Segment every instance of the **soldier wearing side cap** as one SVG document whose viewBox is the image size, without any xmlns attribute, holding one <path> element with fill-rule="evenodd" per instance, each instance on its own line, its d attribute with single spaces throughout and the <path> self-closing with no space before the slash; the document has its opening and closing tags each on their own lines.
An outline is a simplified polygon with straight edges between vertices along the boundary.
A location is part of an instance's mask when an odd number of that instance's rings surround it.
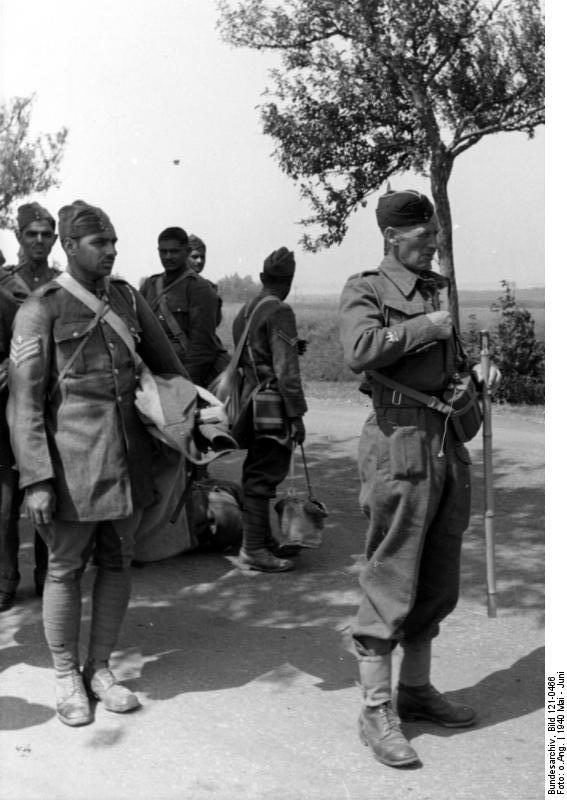
<svg viewBox="0 0 567 800">
<path fill-rule="evenodd" d="M 44 630 L 55 668 L 57 718 L 72 727 L 92 722 L 93 712 L 87 694 L 113 712 L 127 712 L 139 706 L 138 698 L 115 678 L 108 665 L 128 604 L 134 535 L 144 507 L 152 501 L 150 436 L 135 411 L 134 398 L 137 375 L 128 341 L 135 340 L 138 353 L 150 369 L 185 374 L 162 329 L 141 295 L 123 280 L 109 280 L 116 255 L 116 233 L 108 216 L 100 209 L 78 200 L 59 211 L 59 232 L 68 263 L 66 272 L 37 291 L 26 300 L 16 315 L 10 353 L 8 417 L 27 517 L 37 526 L 49 547 L 49 564 L 43 604 Z M 79 653 L 81 610 L 81 577 L 94 547 L 96 551 L 96 575 L 93 586 L 91 623 L 87 658 L 81 675 Z"/>
<path fill-rule="evenodd" d="M 48 258 L 57 240 L 55 221 L 50 212 L 38 203 L 34 202 L 21 205 L 17 212 L 17 229 L 16 236 L 19 243 L 18 265 L 6 266 L 0 269 L 0 288 L 10 293 L 19 305 L 33 292 L 47 283 L 60 273 L 48 265 Z M 17 488 L 13 491 L 2 484 L 2 505 L 5 512 L 2 516 L 0 532 L 0 611 L 9 609 L 13 604 L 20 577 L 18 559 L 19 542 L 18 525 L 18 504 L 20 497 Z M 34 553 L 35 557 L 34 580 L 36 595 L 42 596 L 46 576 L 48 555 L 45 543 L 36 531 L 34 537 Z M 5 503 L 9 497 L 16 507 L 9 511 Z M 9 486 L 13 478 L 12 474 L 6 473 Z"/>
<path fill-rule="evenodd" d="M 192 381 L 201 386 L 207 386 L 215 375 L 215 365 L 221 344 L 216 332 L 219 309 L 219 300 L 216 289 L 193 268 L 188 266 L 189 238 L 184 228 L 170 227 L 161 232 L 158 237 L 158 251 L 164 271 L 146 278 L 141 284 L 140 291 L 158 318 L 176 353 L 187 370 Z"/>
<path fill-rule="evenodd" d="M 307 409 L 301 382 L 298 354 L 298 338 L 294 313 L 290 306 L 284 302 L 290 291 L 295 271 L 295 255 L 283 246 L 265 258 L 260 279 L 262 286 L 261 292 L 241 309 L 232 325 L 235 344 L 239 341 L 249 317 L 251 321 L 247 342 L 240 362 L 244 369 L 243 404 L 258 385 L 277 389 L 282 401 L 281 418 L 277 420 L 272 431 L 260 432 L 254 418 L 253 407 L 249 405 L 243 442 L 248 451 L 243 466 L 242 479 L 244 499 L 243 522 L 243 541 L 238 563 L 242 569 L 275 572 L 292 570 L 294 565 L 290 559 L 277 557 L 286 553 L 270 530 L 269 504 L 288 472 L 294 443 L 302 443 L 306 435 L 302 417 Z"/>
<path fill-rule="evenodd" d="M 359 720 L 360 737 L 380 762 L 393 767 L 418 763 L 418 756 L 401 731 L 399 720 L 424 719 L 450 729 L 475 724 L 475 711 L 466 705 L 450 702 L 430 684 L 431 642 L 439 631 L 439 623 L 454 609 L 458 598 L 461 543 L 470 515 L 470 460 L 466 448 L 456 440 L 444 415 L 381 383 L 372 374 L 374 370 L 400 385 L 440 398 L 457 369 L 463 369 L 450 312 L 440 309 L 440 295 L 449 281 L 432 271 L 432 259 L 436 251 L 438 226 L 434 208 L 426 196 L 410 191 L 388 191 L 378 202 L 377 221 L 385 241 L 385 257 L 378 268 L 354 275 L 346 283 L 340 301 L 341 338 L 347 362 L 355 372 L 365 374 L 364 390 L 371 395 L 374 410 L 363 427 L 359 444 L 360 504 L 369 521 L 366 546 L 366 564 L 361 574 L 362 601 L 351 630 L 358 660 L 364 705 Z M 397 696 L 397 714 L 392 705 L 392 652 L 399 643 L 403 649 Z M 499 380 L 498 369 L 491 367 L 491 386 Z M 480 381 L 478 364 L 474 372 Z"/>
</svg>

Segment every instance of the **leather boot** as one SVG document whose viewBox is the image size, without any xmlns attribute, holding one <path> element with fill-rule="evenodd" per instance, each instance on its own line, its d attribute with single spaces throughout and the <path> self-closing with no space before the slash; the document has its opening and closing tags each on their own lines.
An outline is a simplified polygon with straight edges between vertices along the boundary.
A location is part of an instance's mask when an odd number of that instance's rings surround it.
<svg viewBox="0 0 567 800">
<path fill-rule="evenodd" d="M 101 701 L 105 709 L 117 713 L 124 713 L 138 708 L 140 703 L 136 695 L 127 688 L 119 683 L 109 668 L 107 662 L 93 662 L 87 661 L 83 670 L 84 683 L 88 693 L 94 699 Z"/>
<path fill-rule="evenodd" d="M 400 767 L 414 765 L 420 762 L 416 752 L 411 746 L 403 734 L 400 727 L 400 721 L 393 709 L 391 702 L 387 702 L 375 707 L 364 707 L 359 718 L 359 733 L 362 743 L 372 748 L 375 758 L 382 763 L 389 766 Z"/>
<path fill-rule="evenodd" d="M 400 722 L 392 706 L 391 697 L 391 652 L 379 655 L 365 656 L 359 653 L 358 657 L 361 682 L 365 704 L 359 718 L 359 735 L 362 742 L 372 748 L 375 758 L 382 763 L 391 766 L 408 766 L 419 762 L 418 756 L 401 731 Z"/>
<path fill-rule="evenodd" d="M 77 668 L 66 673 L 56 674 L 56 714 L 60 721 L 69 726 L 79 726 L 91 723 L 94 717 L 85 689 L 81 675 Z"/>
<path fill-rule="evenodd" d="M 294 563 L 284 558 L 279 558 L 268 548 L 274 540 L 270 527 L 269 508 L 269 498 L 245 495 L 243 511 L 243 538 L 242 547 L 239 554 L 238 564 L 242 569 L 266 572 L 279 572 L 290 571 L 294 569 Z"/>
<path fill-rule="evenodd" d="M 295 566 L 291 560 L 278 558 L 266 549 L 255 550 L 251 552 L 241 549 L 239 554 L 238 563 L 240 569 L 267 572 L 281 572 L 294 570 Z"/>
<path fill-rule="evenodd" d="M 476 723 L 476 713 L 470 706 L 449 701 L 429 683 L 421 686 L 408 686 L 400 683 L 398 687 L 397 708 L 400 717 L 403 721 L 426 720 L 448 728 L 468 727 Z"/>
</svg>

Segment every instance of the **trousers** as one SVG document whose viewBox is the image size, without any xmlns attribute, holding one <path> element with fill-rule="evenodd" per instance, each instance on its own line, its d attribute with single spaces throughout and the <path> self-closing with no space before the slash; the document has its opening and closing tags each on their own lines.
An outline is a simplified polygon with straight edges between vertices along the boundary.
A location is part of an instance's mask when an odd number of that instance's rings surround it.
<svg viewBox="0 0 567 800">
<path fill-rule="evenodd" d="M 454 608 L 458 600 L 462 538 L 468 525 L 470 513 L 470 458 L 466 449 L 455 440 L 444 416 L 424 407 L 377 407 L 364 424 L 359 445 L 360 505 L 369 522 L 366 540 L 366 562 L 360 577 L 363 597 L 352 628 L 355 647 L 359 653 L 365 653 L 370 639 L 372 654 L 389 653 L 397 643 L 427 641 L 439 634 L 439 624 Z"/>
</svg>

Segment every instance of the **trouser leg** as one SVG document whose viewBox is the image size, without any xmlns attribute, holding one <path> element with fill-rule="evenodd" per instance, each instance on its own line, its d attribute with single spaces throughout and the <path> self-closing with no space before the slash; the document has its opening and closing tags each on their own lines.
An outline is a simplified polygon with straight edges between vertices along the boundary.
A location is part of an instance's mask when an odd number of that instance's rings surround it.
<svg viewBox="0 0 567 800">
<path fill-rule="evenodd" d="M 15 591 L 19 582 L 20 576 L 18 565 L 19 535 L 18 531 L 19 509 L 21 498 L 21 493 L 18 488 L 18 474 L 12 468 L 0 468 L 0 591 L 10 593 Z"/>
<path fill-rule="evenodd" d="M 79 669 L 79 642 L 81 611 L 81 578 L 92 548 L 94 535 L 95 523 L 54 521 L 52 525 L 39 530 L 49 548 L 48 570 L 43 599 L 43 618 L 45 635 L 52 657 L 56 673 L 63 674 Z"/>
<path fill-rule="evenodd" d="M 48 549 L 37 529 L 34 533 L 34 555 L 35 559 L 34 578 L 36 593 L 40 596 L 42 595 L 48 567 Z"/>
<path fill-rule="evenodd" d="M 403 642 L 403 655 L 400 668 L 399 682 L 407 686 L 422 686 L 430 682 L 432 641 L 430 640 L 425 640 L 414 642 Z"/>
<path fill-rule="evenodd" d="M 141 511 L 136 511 L 131 517 L 121 520 L 102 522 L 98 524 L 95 536 L 97 559 L 97 572 L 93 586 L 91 626 L 87 660 L 95 662 L 107 662 L 117 642 L 121 626 L 127 610 L 131 588 L 131 564 L 134 546 L 134 536 L 141 518 Z"/>
</svg>

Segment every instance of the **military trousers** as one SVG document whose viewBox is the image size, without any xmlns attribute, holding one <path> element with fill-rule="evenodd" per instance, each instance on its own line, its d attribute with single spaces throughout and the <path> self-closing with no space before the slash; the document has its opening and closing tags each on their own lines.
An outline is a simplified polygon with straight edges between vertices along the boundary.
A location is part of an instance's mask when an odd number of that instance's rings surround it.
<svg viewBox="0 0 567 800">
<path fill-rule="evenodd" d="M 369 521 L 366 544 L 366 563 L 359 578 L 364 595 L 351 631 L 358 655 L 387 654 L 397 643 L 427 641 L 439 633 L 439 624 L 454 608 L 458 599 L 462 537 L 468 525 L 470 513 L 470 458 L 465 447 L 456 442 L 444 416 L 424 407 L 379 407 L 367 420 L 362 430 L 359 448 L 360 504 Z M 373 644 L 369 651 L 365 646 L 370 638 Z"/>
<path fill-rule="evenodd" d="M 275 498 L 278 485 L 285 479 L 289 470 L 292 454 L 291 446 L 285 445 L 270 437 L 253 435 L 248 444 L 247 455 L 242 467 L 242 486 L 244 495 L 268 498 Z"/>
<path fill-rule="evenodd" d="M 20 575 L 18 565 L 19 535 L 18 531 L 19 511 L 22 497 L 22 493 L 18 486 L 18 473 L 10 467 L 1 467 L 0 472 L 0 591 L 13 592 L 19 583 Z"/>
</svg>

